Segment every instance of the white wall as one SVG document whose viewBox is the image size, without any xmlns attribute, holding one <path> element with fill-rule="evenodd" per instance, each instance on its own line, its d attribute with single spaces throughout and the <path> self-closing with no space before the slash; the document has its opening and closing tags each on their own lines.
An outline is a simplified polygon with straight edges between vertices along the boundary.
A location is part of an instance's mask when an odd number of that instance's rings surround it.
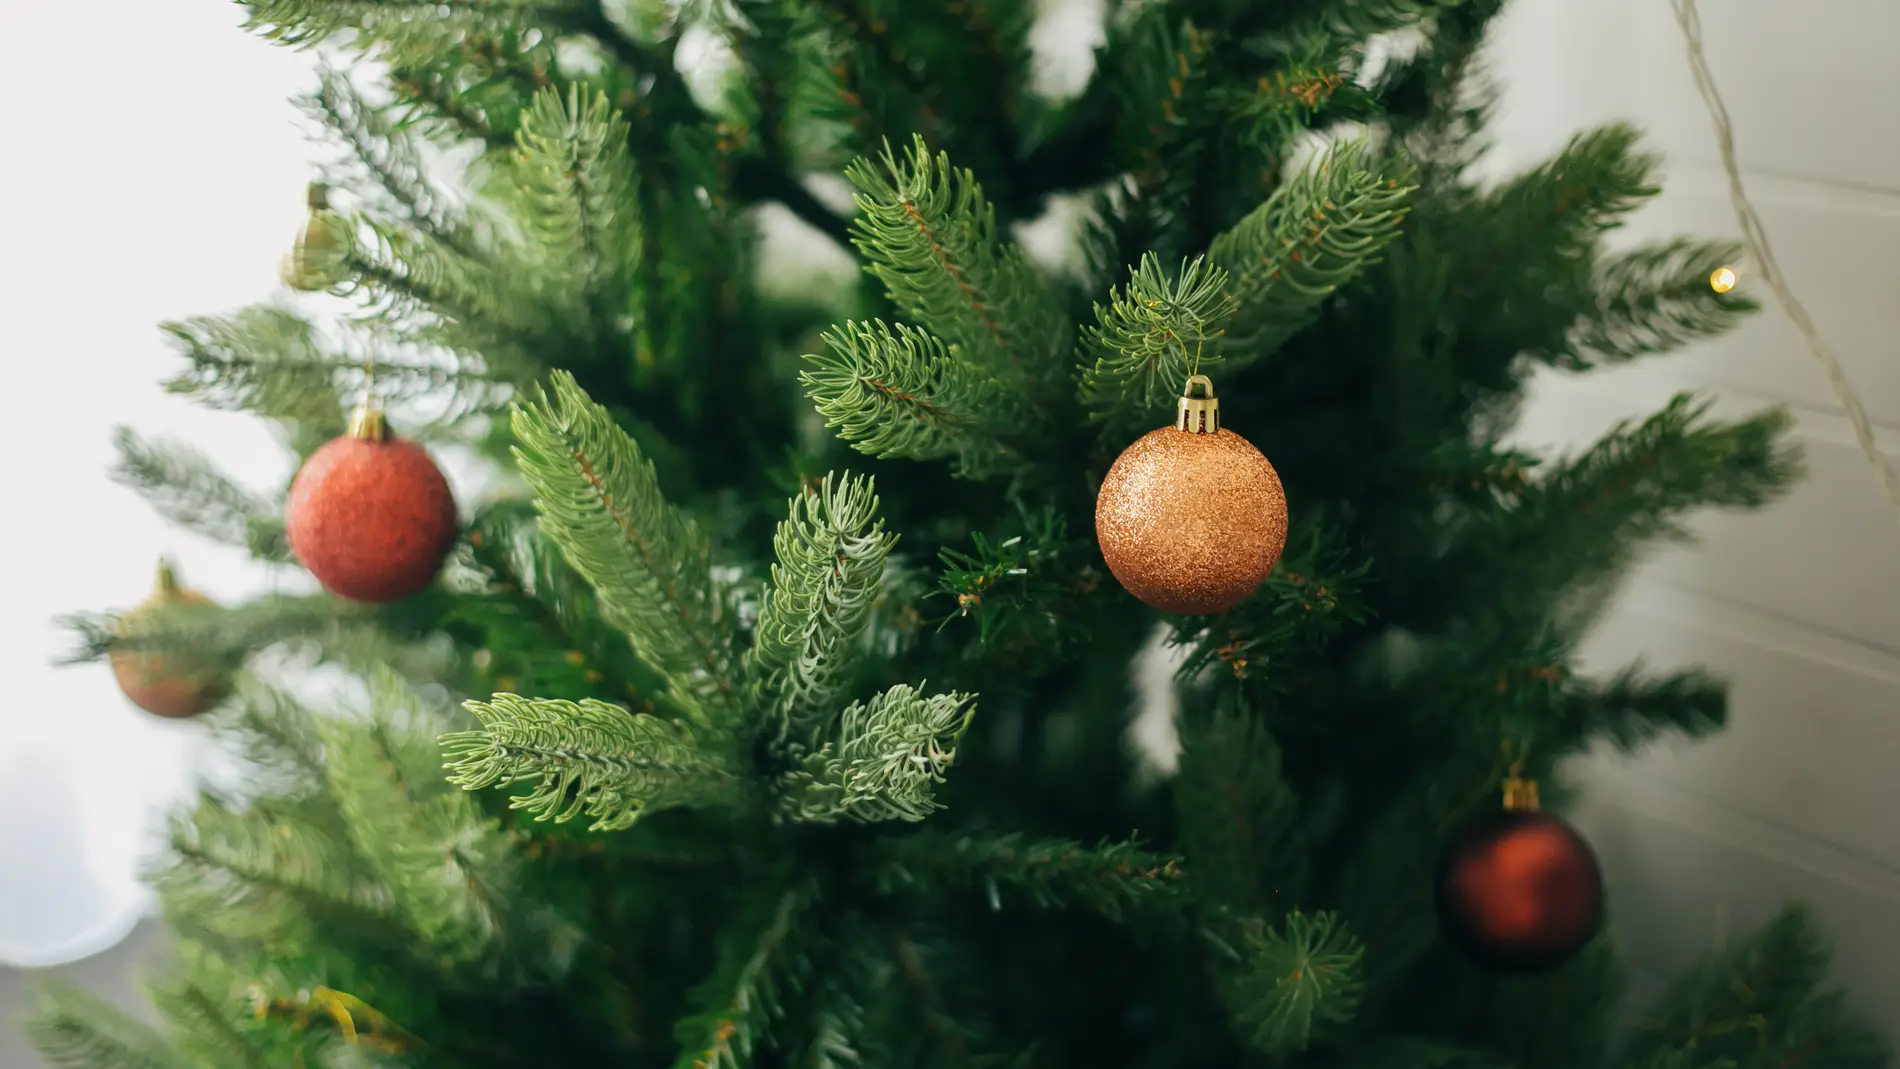
<svg viewBox="0 0 1900 1069">
<path fill-rule="evenodd" d="M 1792 407 L 1811 474 L 1784 502 L 1755 515 L 1712 515 L 1697 523 L 1702 546 L 1662 552 L 1644 566 L 1586 651 L 1586 662 L 1609 669 L 1642 655 L 1657 667 L 1699 663 L 1733 680 L 1731 728 L 1702 745 L 1665 745 L 1632 760 L 1603 754 L 1578 769 L 1591 797 L 1578 819 L 1599 848 L 1616 896 L 1615 934 L 1649 989 L 1722 937 L 1758 923 L 1789 897 L 1811 902 L 1835 938 L 1837 976 L 1888 1035 L 1900 1036 L 1900 1008 L 1884 995 L 1900 985 L 1900 529 L 1819 370 L 1764 291 L 1767 310 L 1742 331 L 1679 356 L 1574 380 L 1551 375 L 1526 413 L 1525 441 L 1575 448 L 1618 419 L 1651 411 L 1678 388 L 1707 388 L 1735 413 L 1778 402 Z M 1900 367 L 1892 348 L 1900 329 L 1900 89 L 1890 50 L 1900 35 L 1900 7 L 1889 0 L 1835 0 L 1806 6 L 1770 0 L 1707 0 L 1702 5 L 1707 53 L 1733 117 L 1745 178 L 1792 284 L 1846 363 L 1889 453 L 1900 452 Z M 1678 232 L 1737 235 L 1707 116 L 1689 76 L 1680 35 L 1666 0 L 1521 0 L 1497 29 L 1494 70 L 1509 87 L 1498 131 L 1505 158 L 1524 163 L 1548 154 L 1577 128 L 1622 117 L 1638 124 L 1668 160 L 1664 194 L 1628 229 L 1631 240 Z"/>
<path fill-rule="evenodd" d="M 163 319 L 234 309 L 278 291 L 276 261 L 301 222 L 310 153 L 285 97 L 311 79 L 311 59 L 241 33 L 239 6 L 211 0 L 167 4 L 128 0 L 41 4 L 0 0 L 0 97 L 11 102 L 0 160 L 0 353 L 6 357 L 8 393 L 0 440 L 8 471 L 8 511 L 0 526 L 0 556 L 7 568 L 0 614 L 7 696 L 0 703 L 0 947 L 0 1067 L 26 1069 L 41 1063 L 26 1053 L 13 1021 L 30 967 L 101 954 L 58 972 L 111 998 L 133 1002 L 130 965 L 156 942 L 136 875 L 163 806 L 181 798 L 200 753 L 201 727 L 149 718 L 127 704 L 104 667 L 57 668 L 51 663 L 71 642 L 52 622 L 56 614 L 126 606 L 145 597 L 160 553 L 175 554 L 187 582 L 227 602 L 255 596 L 281 580 L 236 554 L 172 530 L 132 493 L 107 481 L 114 423 L 191 441 L 251 485 L 268 491 L 287 477 L 292 459 L 253 418 L 202 411 L 162 392 L 159 382 L 177 368 L 155 326 Z"/>
</svg>

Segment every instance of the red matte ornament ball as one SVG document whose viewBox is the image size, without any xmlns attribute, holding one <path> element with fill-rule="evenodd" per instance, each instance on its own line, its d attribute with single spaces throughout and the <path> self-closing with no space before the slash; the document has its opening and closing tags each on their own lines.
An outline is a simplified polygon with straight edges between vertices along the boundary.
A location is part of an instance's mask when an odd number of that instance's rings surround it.
<svg viewBox="0 0 1900 1069">
<path fill-rule="evenodd" d="M 286 534 L 295 558 L 330 592 L 353 601 L 376 603 L 394 601 L 416 594 L 431 584 L 455 541 L 459 530 L 455 501 L 442 473 L 422 446 L 388 433 L 378 412 L 358 412 L 349 434 L 330 441 L 310 455 L 292 482 L 286 509 Z"/>
<path fill-rule="evenodd" d="M 1528 974 L 1547 972 L 1569 961 L 1589 943 L 1602 925 L 1604 893 L 1600 867 L 1589 845 L 1571 825 L 1542 811 L 1505 811 L 1487 814 L 1466 827 L 1441 853 L 1435 884 L 1437 908 L 1443 932 L 1471 961 L 1495 973 Z"/>
</svg>

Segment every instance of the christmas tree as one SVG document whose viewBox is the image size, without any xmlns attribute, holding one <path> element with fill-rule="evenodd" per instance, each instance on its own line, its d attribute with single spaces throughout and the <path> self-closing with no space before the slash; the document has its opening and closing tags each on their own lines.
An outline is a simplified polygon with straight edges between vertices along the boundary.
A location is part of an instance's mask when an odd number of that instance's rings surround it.
<svg viewBox="0 0 1900 1069">
<path fill-rule="evenodd" d="M 1738 249 L 1698 238 L 1613 250 L 1607 235 L 1654 192 L 1658 164 L 1624 126 L 1588 131 L 1526 173 L 1480 179 L 1488 90 L 1474 65 L 1499 0 L 1109 0 L 1092 76 L 1076 94 L 1036 89 L 1028 0 L 245 0 L 251 30 L 339 61 L 304 104 L 340 147 L 284 271 L 291 287 L 331 294 L 335 317 L 286 301 L 167 325 L 185 362 L 171 390 L 276 422 L 305 466 L 278 498 L 233 484 L 202 454 L 125 434 L 120 473 L 181 526 L 317 575 L 327 590 L 219 608 L 167 581 L 139 613 L 77 618 L 83 656 L 111 657 L 132 697 L 163 715 L 197 715 L 252 764 L 242 784 L 206 786 L 152 871 L 178 951 L 151 986 L 157 1024 L 54 990 L 29 1027 L 60 1067 L 956 1066 L 1747 1069 L 1884 1066 L 1885 1049 L 1824 987 L 1825 953 L 1795 911 L 1687 975 L 1626 1039 L 1611 1035 L 1620 992 L 1587 846 L 1533 803 L 1561 761 L 1604 739 L 1626 747 L 1720 728 L 1724 688 L 1701 672 L 1574 675 L 1570 655 L 1628 563 L 1698 509 L 1758 507 L 1796 475 L 1779 413 L 1723 422 L 1690 396 L 1568 458 L 1533 457 L 1504 445 L 1526 376 L 1645 358 L 1730 328 L 1752 305 L 1707 281 Z M 1505 808 L 1561 845 L 1571 877 L 1545 894 L 1460 857 Z M 856 258 L 849 280 L 765 268 L 761 228 L 778 218 Z M 1015 236 L 1057 202 L 1082 206 L 1072 259 L 1031 259 Z M 460 515 L 430 456 L 461 447 L 493 460 L 493 486 L 464 486 Z M 320 661 L 361 678 L 361 693 L 330 703 L 299 695 L 291 668 Z M 1156 702 L 1180 748 L 1130 743 L 1138 692 Z"/>
</svg>

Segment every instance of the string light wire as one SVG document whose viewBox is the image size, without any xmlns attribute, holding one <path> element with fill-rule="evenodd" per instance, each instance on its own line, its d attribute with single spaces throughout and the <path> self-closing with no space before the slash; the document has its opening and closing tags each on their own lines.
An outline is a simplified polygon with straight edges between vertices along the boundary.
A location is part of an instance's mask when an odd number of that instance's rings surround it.
<svg viewBox="0 0 1900 1069">
<path fill-rule="evenodd" d="M 1697 0 L 1671 0 L 1671 6 L 1684 35 L 1690 67 L 1698 90 L 1712 117 L 1720 157 L 1727 177 L 1731 201 L 1755 267 L 1828 379 L 1848 419 L 1860 448 L 1877 477 L 1900 521 L 1900 479 L 1877 443 L 1874 427 L 1836 354 L 1821 335 L 1802 304 L 1791 291 L 1770 247 L 1767 232 L 1745 190 L 1735 152 L 1732 124 L 1705 55 Z"/>
</svg>

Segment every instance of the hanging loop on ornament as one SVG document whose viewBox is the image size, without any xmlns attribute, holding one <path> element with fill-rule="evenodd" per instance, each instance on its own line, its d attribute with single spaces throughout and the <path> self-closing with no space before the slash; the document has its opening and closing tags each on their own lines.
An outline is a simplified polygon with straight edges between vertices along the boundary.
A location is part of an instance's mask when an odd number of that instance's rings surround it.
<svg viewBox="0 0 1900 1069">
<path fill-rule="evenodd" d="M 382 441 L 388 437 L 388 429 L 385 414 L 376 397 L 374 348 L 367 348 L 363 357 L 364 394 L 362 402 L 352 413 L 347 430 L 348 435 L 361 440 Z"/>
<path fill-rule="evenodd" d="M 364 395 L 361 403 L 352 414 L 347 433 L 354 438 L 379 441 L 384 439 L 388 432 L 385 415 L 377 399 L 375 387 L 375 366 L 373 349 L 365 352 L 363 363 L 364 385 Z"/>
<path fill-rule="evenodd" d="M 1220 430 L 1219 405 L 1210 379 L 1204 375 L 1194 374 L 1189 377 L 1177 405 L 1176 430 L 1199 434 L 1214 434 Z M 1193 397 L 1197 383 L 1205 389 L 1205 397 Z"/>
</svg>

